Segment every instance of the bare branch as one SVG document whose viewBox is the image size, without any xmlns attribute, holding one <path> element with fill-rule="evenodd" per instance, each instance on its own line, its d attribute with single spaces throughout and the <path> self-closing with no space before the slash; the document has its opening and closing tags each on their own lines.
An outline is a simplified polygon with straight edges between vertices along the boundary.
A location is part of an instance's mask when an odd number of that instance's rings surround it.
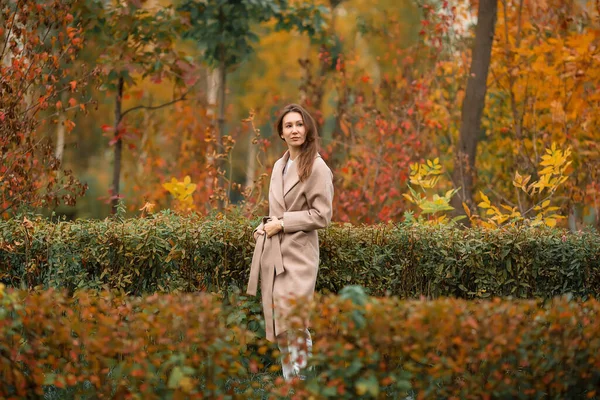
<svg viewBox="0 0 600 400">
<path fill-rule="evenodd" d="M 2 50 L 2 53 L 0 53 L 0 60 L 4 60 L 5 52 L 8 47 L 8 43 L 10 35 L 12 34 L 12 30 L 14 26 L 16 16 L 18 12 L 18 8 L 16 8 L 13 15 L 12 16 L 12 21 L 11 21 L 9 30 L 5 33 L 6 37 L 5 36 L 4 46 Z"/>
<path fill-rule="evenodd" d="M 500 198 L 504 202 L 512 207 L 516 207 L 519 206 L 508 199 L 508 198 L 501 193 L 495 190 L 493 186 L 489 185 L 487 185 L 487 189 L 491 191 L 496 197 Z"/>
<path fill-rule="evenodd" d="M 141 109 L 151 110 L 155 110 L 167 107 L 176 103 L 187 100 L 187 96 L 190 92 L 192 88 L 191 88 L 178 98 L 163 104 L 156 106 L 151 106 L 141 105 L 130 108 L 124 111 L 121 116 L 121 120 L 130 112 Z"/>
<path fill-rule="evenodd" d="M 91 97 L 88 101 L 81 103 L 79 103 L 74 106 L 64 108 L 59 112 L 54 113 L 49 115 L 48 118 L 56 117 L 63 113 L 67 112 L 71 110 L 80 108 L 81 105 L 93 104 L 96 102 Z"/>
</svg>

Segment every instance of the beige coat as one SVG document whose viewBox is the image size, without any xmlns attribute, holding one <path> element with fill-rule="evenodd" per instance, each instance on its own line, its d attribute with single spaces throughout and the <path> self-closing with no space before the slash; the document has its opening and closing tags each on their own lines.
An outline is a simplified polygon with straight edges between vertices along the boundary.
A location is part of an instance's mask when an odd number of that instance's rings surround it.
<svg viewBox="0 0 600 400">
<path fill-rule="evenodd" d="M 269 191 L 269 216 L 276 216 L 284 220 L 284 231 L 270 238 L 259 234 L 253 256 L 247 293 L 251 295 L 256 295 L 260 270 L 262 300 L 267 339 L 275 342 L 275 336 L 287 330 L 285 317 L 290 307 L 287 303 L 288 298 L 311 298 L 314 292 L 319 262 L 319 243 L 317 229 L 324 228 L 330 223 L 332 214 L 333 187 L 331 171 L 319 155 L 315 159 L 310 177 L 303 182 L 300 182 L 295 161 L 290 167 L 283 179 L 283 169 L 289 158 L 288 151 L 275 163 L 272 173 Z M 269 217 L 265 217 L 257 229 L 262 229 Z"/>
</svg>

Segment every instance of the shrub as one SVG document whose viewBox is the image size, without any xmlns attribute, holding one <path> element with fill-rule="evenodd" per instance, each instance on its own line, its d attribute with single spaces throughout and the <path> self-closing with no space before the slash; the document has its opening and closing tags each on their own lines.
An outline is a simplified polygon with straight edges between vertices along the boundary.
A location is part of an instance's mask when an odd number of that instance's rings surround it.
<svg viewBox="0 0 600 400">
<path fill-rule="evenodd" d="M 297 393 L 302 399 L 308 397 L 345 399 L 366 398 L 403 398 L 409 392 L 419 399 L 566 399 L 596 398 L 600 385 L 600 359 L 597 355 L 600 349 L 600 303 L 594 300 L 578 303 L 562 297 L 545 303 L 540 300 L 484 300 L 440 299 L 432 301 L 404 301 L 394 298 L 355 300 L 361 296 L 345 294 L 339 297 L 331 296 L 318 299 L 311 324 L 315 331 L 313 357 L 309 363 L 318 371 L 312 378 L 297 385 Z"/>
<path fill-rule="evenodd" d="M 142 398 L 146 399 L 193 398 L 290 398 L 294 399 L 315 398 L 401 398 L 409 393 L 420 399 L 534 399 L 539 398 L 562 399 L 594 398 L 600 387 L 600 305 L 599 301 L 574 302 L 564 297 L 551 300 L 485 300 L 439 299 L 431 301 L 368 297 L 357 287 L 345 288 L 339 296 L 317 296 L 313 303 L 311 323 L 314 345 L 307 381 L 283 383 L 278 366 L 273 364 L 277 353 L 272 346 L 249 331 L 246 316 L 248 304 L 242 297 L 228 303 L 210 294 L 156 294 L 139 297 L 125 297 L 107 293 L 80 291 L 72 297 L 54 290 L 33 293 L 6 289 L 0 286 L 0 398 L 37 398 L 44 395 L 56 398 Z"/>
<path fill-rule="evenodd" d="M 52 290 L 36 293 L 5 291 L 0 292 L 0 398 L 30 398 L 52 393 L 60 398 L 99 394 L 121 398 L 128 396 L 147 399 L 180 398 L 216 398 L 227 395 L 244 398 L 255 393 L 250 381 L 252 373 L 263 367 L 254 346 L 247 345 L 254 336 L 241 325 L 227 326 L 228 316 L 236 316 L 213 295 L 206 294 L 152 295 L 140 298 L 116 296 L 109 293 L 77 292 L 74 297 Z M 261 340 L 253 340 L 255 346 Z"/>
<path fill-rule="evenodd" d="M 445 226 L 394 225 L 356 226 L 335 224 L 320 234 L 321 265 L 316 290 L 336 292 L 350 283 L 366 287 L 372 295 L 392 294 L 403 298 L 453 296 L 467 299 L 509 295 L 518 298 L 551 297 L 567 293 L 584 298 L 599 295 L 600 236 L 594 232 L 571 234 L 557 229 L 520 227 L 493 229 L 476 228 L 463 230 Z M 197 216 L 181 217 L 165 212 L 146 218 L 119 220 L 61 222 L 53 223 L 43 219 L 0 221 L 0 281 L 12 287 L 33 288 L 37 286 L 62 288 L 72 292 L 78 289 L 116 289 L 129 294 L 202 290 L 220 292 L 246 287 L 253 247 L 252 230 L 256 224 L 236 215 L 202 218 Z"/>
</svg>

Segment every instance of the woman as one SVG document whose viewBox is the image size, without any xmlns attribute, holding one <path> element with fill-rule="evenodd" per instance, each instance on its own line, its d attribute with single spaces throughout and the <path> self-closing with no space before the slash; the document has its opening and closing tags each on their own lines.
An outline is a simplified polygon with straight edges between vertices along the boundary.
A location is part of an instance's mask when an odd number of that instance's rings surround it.
<svg viewBox="0 0 600 400">
<path fill-rule="evenodd" d="M 301 332 L 289 332 L 285 319 L 291 308 L 290 299 L 310 299 L 314 293 L 319 261 L 319 245 L 317 229 L 325 228 L 331 221 L 333 193 L 332 173 L 318 153 L 318 134 L 314 119 L 305 109 L 296 104 L 290 104 L 283 109 L 275 125 L 279 136 L 286 144 L 289 150 L 274 164 L 269 189 L 269 216 L 253 231 L 256 242 L 247 293 L 255 296 L 260 272 L 262 300 L 267 340 L 276 341 L 282 354 L 282 371 L 285 379 L 289 380 L 298 375 L 305 366 L 313 344 L 307 327 Z"/>
</svg>

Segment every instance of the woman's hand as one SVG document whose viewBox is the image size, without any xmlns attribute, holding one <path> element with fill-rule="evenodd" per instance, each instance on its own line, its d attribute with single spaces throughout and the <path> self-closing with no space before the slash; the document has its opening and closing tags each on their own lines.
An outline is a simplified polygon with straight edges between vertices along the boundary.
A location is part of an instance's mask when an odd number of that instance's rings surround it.
<svg viewBox="0 0 600 400">
<path fill-rule="evenodd" d="M 276 217 L 272 217 L 271 220 L 264 225 L 264 231 L 269 238 L 275 235 L 281 231 L 282 229 L 281 225 L 281 221 Z"/>
<path fill-rule="evenodd" d="M 253 235 L 254 235 L 254 240 L 256 241 L 258 239 L 259 235 L 264 235 L 265 233 L 265 231 L 261 229 L 256 229 L 256 230 Z"/>
</svg>

